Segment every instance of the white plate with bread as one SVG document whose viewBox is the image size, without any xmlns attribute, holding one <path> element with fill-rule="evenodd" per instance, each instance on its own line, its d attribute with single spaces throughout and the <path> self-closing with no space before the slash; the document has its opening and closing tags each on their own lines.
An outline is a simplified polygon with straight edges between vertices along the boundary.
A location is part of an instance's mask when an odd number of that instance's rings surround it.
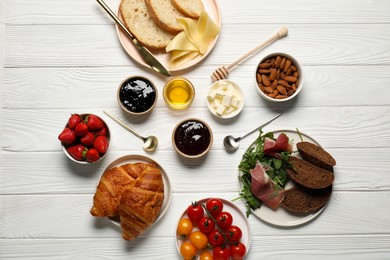
<svg viewBox="0 0 390 260">
<path fill-rule="evenodd" d="M 99 181 L 93 200 L 93 205 L 91 209 L 91 214 L 96 217 L 106 217 L 112 221 L 115 225 L 121 226 L 122 230 L 122 235 L 125 240 L 132 240 L 136 238 L 147 229 L 163 217 L 169 207 L 171 196 L 171 186 L 168 176 L 163 168 L 156 162 L 150 158 L 142 155 L 128 155 L 119 158 L 109 164 L 103 172 Z"/>
<path fill-rule="evenodd" d="M 179 71 L 187 69 L 197 64 L 207 57 L 214 47 L 218 39 L 218 34 L 209 46 L 206 53 L 198 56 L 179 67 L 174 69 L 170 68 L 169 59 L 170 55 L 165 51 L 165 47 L 181 29 L 171 23 L 180 12 L 181 16 L 196 19 L 197 13 L 191 9 L 200 8 L 195 3 L 200 3 L 209 16 L 220 28 L 221 26 L 221 19 L 219 6 L 216 0 L 195 0 L 191 6 L 183 6 L 189 1 L 173 0 L 120 0 L 117 11 L 117 15 L 144 46 L 148 48 L 165 67 L 171 72 Z M 128 37 L 127 37 L 117 25 L 117 34 L 121 44 L 125 51 L 139 64 L 145 67 L 150 68 L 144 61 L 134 45 Z M 124 18 L 120 9 L 126 9 L 127 16 Z M 186 14 L 183 13 L 185 10 Z"/>
<path fill-rule="evenodd" d="M 253 214 L 263 221 L 271 225 L 279 227 L 291 227 L 298 226 L 302 225 L 311 221 L 319 215 L 320 215 L 327 205 L 330 199 L 332 190 L 332 184 L 325 189 L 317 190 L 323 192 L 327 196 L 325 199 L 321 198 L 317 200 L 322 199 L 321 205 L 314 209 L 309 212 L 292 212 L 290 208 L 289 211 L 286 206 L 281 203 L 276 210 L 270 208 L 264 205 L 257 209 L 252 211 Z M 297 148 L 296 144 L 302 140 L 298 133 L 294 130 L 278 130 L 269 132 L 273 132 L 275 136 L 277 136 L 282 133 L 285 133 L 289 138 L 289 142 L 292 146 L 293 153 L 291 155 L 298 158 L 301 158 L 300 154 L 297 152 Z M 301 201 L 302 199 L 299 194 L 291 194 L 291 188 L 298 187 L 290 178 L 285 187 L 285 192 L 290 189 L 290 196 L 297 196 L 297 199 Z M 300 132 L 300 134 L 305 142 L 308 142 L 319 146 L 318 142 L 311 137 L 304 133 Z M 243 190 L 242 189 L 242 184 L 239 180 L 239 191 Z M 252 143 L 248 149 L 253 147 L 254 143 Z M 287 194 L 285 199 L 286 201 Z"/>
</svg>

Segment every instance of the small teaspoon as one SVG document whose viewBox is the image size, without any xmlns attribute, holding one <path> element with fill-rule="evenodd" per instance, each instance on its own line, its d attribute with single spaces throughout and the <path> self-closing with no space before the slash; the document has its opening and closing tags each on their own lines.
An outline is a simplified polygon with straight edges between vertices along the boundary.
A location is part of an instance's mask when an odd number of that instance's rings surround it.
<svg viewBox="0 0 390 260">
<path fill-rule="evenodd" d="M 253 133 L 261 128 L 265 126 L 283 114 L 281 113 L 279 113 L 279 114 L 268 120 L 264 123 L 246 134 L 240 137 L 236 137 L 236 138 L 231 135 L 226 136 L 223 141 L 224 146 L 228 151 L 232 151 L 236 150 L 239 146 L 239 144 L 240 140 Z"/>
<path fill-rule="evenodd" d="M 158 141 L 157 137 L 153 136 L 144 137 L 138 133 L 126 124 L 121 120 L 113 115 L 112 115 L 104 110 L 102 111 L 112 119 L 134 135 L 139 138 L 144 142 L 143 147 L 144 151 L 149 152 L 153 152 L 157 149 Z"/>
</svg>

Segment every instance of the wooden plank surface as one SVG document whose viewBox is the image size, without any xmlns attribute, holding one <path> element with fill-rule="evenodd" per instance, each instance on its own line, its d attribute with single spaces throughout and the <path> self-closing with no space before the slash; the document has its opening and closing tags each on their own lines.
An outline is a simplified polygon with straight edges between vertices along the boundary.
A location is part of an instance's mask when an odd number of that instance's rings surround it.
<svg viewBox="0 0 390 260">
<path fill-rule="evenodd" d="M 226 153 L 221 142 L 227 134 L 241 136 L 279 111 L 283 116 L 266 127 L 265 131 L 296 128 L 314 138 L 336 158 L 334 191 L 327 207 L 317 218 L 305 225 L 290 229 L 273 227 L 252 216 L 248 219 L 253 237 L 247 259 L 330 259 L 390 259 L 390 253 L 390 131 L 390 98 L 390 0 L 335 0 L 319 1 L 301 0 L 253 1 L 219 0 L 222 22 L 220 38 L 212 53 L 200 65 L 176 74 L 189 78 L 196 86 L 196 97 L 189 110 L 171 111 L 160 96 L 155 110 L 148 117 L 134 118 L 123 113 L 118 106 L 115 94 L 119 83 L 128 75 L 147 75 L 155 82 L 160 94 L 166 79 L 138 65 L 124 51 L 116 35 L 114 23 L 95 1 L 0 0 L 0 259 L 162 259 L 179 259 L 174 242 L 174 228 L 180 215 L 192 201 L 207 197 L 221 197 L 231 200 L 238 197 L 237 167 L 245 150 L 258 135 L 252 135 L 242 140 L 239 150 L 234 153 Z M 89 212 L 94 192 L 101 173 L 110 162 L 129 153 L 147 155 L 161 164 L 171 180 L 172 200 L 166 215 L 136 241 L 126 242 L 122 240 L 119 228 L 106 219 L 94 219 Z M 75 164 L 64 156 L 57 137 L 69 115 L 75 113 L 96 113 L 108 122 L 113 137 L 109 154 L 100 164 L 85 166 Z M 245 108 L 238 118 L 228 121 L 217 120 L 209 113 L 205 101 L 212 72 L 221 65 L 227 65 L 275 33 L 282 26 L 288 26 L 289 36 L 269 46 L 234 69 L 228 77 L 244 88 Z M 304 88 L 297 99 L 283 104 L 268 103 L 255 92 L 254 70 L 262 57 L 274 51 L 286 52 L 297 58 L 303 67 L 305 79 Z M 199 117 L 208 122 L 214 133 L 214 145 L 205 160 L 190 161 L 179 158 L 173 149 L 170 137 L 177 122 L 188 117 Z M 143 153 L 140 141 L 103 114 L 103 109 L 108 109 L 144 135 L 155 134 L 159 139 L 159 149 L 153 154 Z M 118 0 L 106 0 L 110 7 L 117 10 Z M 236 200 L 234 204 L 245 211 L 242 200 Z"/>
</svg>

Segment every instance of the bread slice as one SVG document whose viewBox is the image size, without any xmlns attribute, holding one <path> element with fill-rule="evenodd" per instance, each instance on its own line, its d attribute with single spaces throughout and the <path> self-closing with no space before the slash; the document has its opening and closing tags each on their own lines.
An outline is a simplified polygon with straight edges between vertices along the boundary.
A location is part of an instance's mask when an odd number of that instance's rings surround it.
<svg viewBox="0 0 390 260">
<path fill-rule="evenodd" d="M 192 18 L 197 19 L 200 17 L 200 14 L 203 10 L 204 12 L 204 6 L 201 0 L 171 0 L 173 6 L 179 11 L 187 16 Z"/>
<path fill-rule="evenodd" d="M 298 185 L 285 191 L 285 198 L 281 204 L 285 209 L 293 213 L 298 214 L 309 214 L 314 212 L 320 209 L 329 201 L 332 191 L 332 185 L 324 189 L 314 190 L 305 188 L 299 185 Z"/>
<path fill-rule="evenodd" d="M 174 36 L 174 35 L 167 32 L 158 27 L 153 21 L 150 16 L 146 5 L 144 0 L 122 0 L 119 9 L 123 19 L 125 25 L 130 31 L 146 48 L 160 50 L 164 49 L 169 43 Z"/>
<path fill-rule="evenodd" d="M 185 15 L 177 10 L 172 4 L 170 0 L 145 0 L 149 13 L 153 21 L 161 28 L 171 33 L 176 34 L 182 30 L 178 24 L 176 20 L 177 17 L 185 17 Z"/>
<path fill-rule="evenodd" d="M 296 145 L 299 152 L 303 159 L 317 166 L 322 168 L 333 172 L 333 168 L 336 164 L 336 162 L 334 158 L 326 151 L 321 147 L 315 144 L 308 142 L 298 142 Z"/>
<path fill-rule="evenodd" d="M 334 174 L 331 172 L 321 168 L 301 159 L 294 157 L 290 156 L 289 161 L 292 168 L 288 170 L 288 174 L 292 180 L 303 186 L 307 188 L 314 189 L 321 189 L 325 188 L 329 186 L 333 183 L 334 179 Z"/>
</svg>

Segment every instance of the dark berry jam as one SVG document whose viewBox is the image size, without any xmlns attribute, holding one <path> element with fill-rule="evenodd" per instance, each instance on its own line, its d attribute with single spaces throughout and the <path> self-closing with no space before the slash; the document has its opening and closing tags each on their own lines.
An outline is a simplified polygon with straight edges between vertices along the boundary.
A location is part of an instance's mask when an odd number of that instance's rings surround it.
<svg viewBox="0 0 390 260">
<path fill-rule="evenodd" d="M 207 149 L 210 144 L 211 140 L 211 133 L 207 126 L 203 123 L 199 121 L 195 120 L 189 120 L 185 121 L 178 126 L 174 135 L 174 141 L 178 149 L 183 153 L 187 155 L 198 155 L 203 153 Z"/>
<path fill-rule="evenodd" d="M 120 101 L 127 110 L 134 113 L 141 113 L 146 111 L 152 107 L 156 99 L 156 92 L 154 87 L 150 81 L 144 78 L 140 77 L 134 77 L 130 78 L 123 83 L 120 89 L 119 94 Z"/>
</svg>

